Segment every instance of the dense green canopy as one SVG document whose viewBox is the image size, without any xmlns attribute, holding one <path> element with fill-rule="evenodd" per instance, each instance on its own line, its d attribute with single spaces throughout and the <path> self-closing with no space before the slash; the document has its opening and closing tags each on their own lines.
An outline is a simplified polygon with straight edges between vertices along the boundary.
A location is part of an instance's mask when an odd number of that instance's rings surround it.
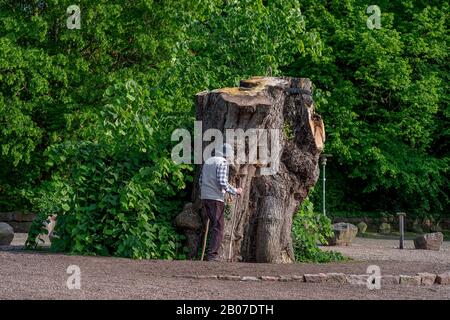
<svg viewBox="0 0 450 320">
<path fill-rule="evenodd" d="M 68 0 L 2 0 L 0 6 L 0 210 L 27 209 L 39 212 L 42 220 L 49 214 L 58 214 L 59 239 L 54 245 L 60 249 L 81 253 L 110 254 L 140 258 L 173 258 L 183 253 L 178 249 L 179 237 L 170 223 L 189 194 L 192 166 L 176 165 L 170 160 L 171 132 L 176 128 L 192 128 L 194 116 L 192 96 L 199 91 L 238 84 L 238 80 L 255 75 L 287 75 L 308 77 L 313 80 L 318 111 L 324 116 L 327 132 L 326 152 L 335 155 L 329 165 L 331 201 L 331 211 L 372 211 L 401 209 L 420 214 L 445 214 L 448 209 L 449 120 L 448 93 L 448 20 L 449 4 L 445 1 L 377 1 L 381 11 L 381 29 L 367 29 L 368 1 L 354 0 L 337 1 L 289 0 L 258 1 L 250 0 L 194 0 L 77 1 L 81 14 L 81 29 L 67 29 L 67 8 L 74 3 Z M 31 244 L 39 228 L 37 220 L 30 238 Z"/>
<path fill-rule="evenodd" d="M 449 120 L 450 113 L 448 89 L 449 78 L 448 33 L 449 4 L 445 1 L 422 1 L 402 0 L 398 1 L 377 1 L 381 11 L 381 29 L 369 29 L 364 22 L 368 16 L 365 1 L 302 1 L 302 11 L 306 18 L 307 31 L 316 32 L 321 44 L 321 55 L 317 58 L 307 56 L 299 57 L 296 62 L 288 67 L 289 73 L 305 75 L 311 78 L 316 87 L 316 100 L 328 128 L 326 151 L 335 155 L 329 163 L 329 184 L 331 195 L 331 210 L 350 211 L 356 210 L 393 212 L 405 209 L 409 214 L 428 215 L 448 214 Z"/>
</svg>

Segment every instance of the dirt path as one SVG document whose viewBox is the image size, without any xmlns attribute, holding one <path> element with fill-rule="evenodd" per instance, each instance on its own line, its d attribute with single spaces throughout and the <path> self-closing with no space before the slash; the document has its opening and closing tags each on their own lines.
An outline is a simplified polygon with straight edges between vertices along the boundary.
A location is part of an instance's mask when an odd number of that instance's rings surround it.
<svg viewBox="0 0 450 320">
<path fill-rule="evenodd" d="M 186 277 L 192 275 L 238 275 L 242 276 L 285 275 L 326 272 L 341 272 L 349 274 L 365 274 L 368 265 L 379 265 L 383 274 L 402 274 L 413 275 L 419 272 L 427 272 L 440 273 L 450 269 L 450 259 L 444 260 L 449 252 L 443 251 L 443 258 L 428 261 L 419 257 L 415 262 L 376 260 L 326 264 L 293 264 L 289 265 L 230 263 L 213 263 L 194 261 L 139 261 L 121 258 L 99 257 L 86 257 L 18 251 L 0 251 L 0 299 L 224 299 L 450 299 L 450 286 L 410 287 L 399 285 L 385 285 L 379 290 L 369 290 L 364 286 L 328 284 L 316 284 L 294 281 L 290 282 L 268 281 L 250 282 L 209 279 L 191 279 Z M 79 265 L 81 272 L 81 290 L 69 290 L 65 284 L 69 275 L 66 272 L 68 265 Z M 364 249 L 364 239 L 352 248 L 338 248 L 343 251 L 353 250 L 354 255 L 359 252 L 356 248 Z"/>
<path fill-rule="evenodd" d="M 365 274 L 369 265 L 378 265 L 383 275 L 397 274 L 414 275 L 419 272 L 441 273 L 450 270 L 450 243 L 446 242 L 440 252 L 417 250 L 413 250 L 411 241 L 406 242 L 406 250 L 397 250 L 398 241 L 357 238 L 351 247 L 342 247 L 322 248 L 326 250 L 337 250 L 354 259 L 350 262 L 323 264 L 311 264 L 301 263 L 286 265 L 235 263 L 213 263 L 194 261 L 158 261 L 154 260 L 140 261 L 120 258 L 102 257 L 85 257 L 18 250 L 25 240 L 25 235 L 18 234 L 13 242 L 12 251 L 0 251 L 0 299 L 241 299 L 450 299 L 450 286 L 412 287 L 397 285 L 385 285 L 379 290 L 368 290 L 365 286 L 305 283 L 297 281 L 290 282 L 268 281 L 250 282 L 209 279 L 193 279 L 189 276 L 208 275 L 270 276 L 302 275 L 306 273 L 334 272 L 350 274 Z M 81 271 L 81 290 L 68 290 L 66 283 L 68 276 L 66 272 L 69 265 L 78 265 Z"/>
<path fill-rule="evenodd" d="M 339 251 L 346 256 L 356 260 L 378 260 L 410 262 L 424 262 L 450 265 L 450 242 L 446 240 L 443 244 L 440 251 L 420 250 L 415 250 L 413 240 L 405 240 L 403 250 L 399 250 L 399 240 L 374 239 L 366 238 L 356 238 L 353 242 L 351 246 L 327 247 L 321 248 L 324 250 L 334 250 Z"/>
</svg>

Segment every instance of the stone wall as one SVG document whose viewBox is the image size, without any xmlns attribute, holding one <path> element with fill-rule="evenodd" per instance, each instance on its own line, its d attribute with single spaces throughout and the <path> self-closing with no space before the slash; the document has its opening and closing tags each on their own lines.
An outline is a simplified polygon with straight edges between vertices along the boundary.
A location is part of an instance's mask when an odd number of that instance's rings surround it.
<svg viewBox="0 0 450 320">
<path fill-rule="evenodd" d="M 335 217 L 331 218 L 334 223 L 343 222 L 347 222 L 356 225 L 361 221 L 365 222 L 368 226 L 368 230 L 377 230 L 381 223 L 385 222 L 390 224 L 393 230 L 397 231 L 399 228 L 399 224 L 398 217 L 394 216 L 389 217 L 381 217 L 377 218 L 365 217 Z M 413 225 L 416 218 L 405 216 L 405 231 L 413 231 Z M 446 230 L 450 230 L 450 218 L 445 218 L 439 224 L 442 229 Z M 422 225 L 423 230 L 427 232 L 427 223 L 424 221 L 419 219 L 419 221 Z"/>
<path fill-rule="evenodd" d="M 35 214 L 31 213 L 26 213 L 18 211 L 14 211 L 16 212 L 0 212 L 0 222 L 4 222 L 8 224 L 13 228 L 15 233 L 28 233 L 29 230 L 32 222 L 35 218 Z"/>
</svg>

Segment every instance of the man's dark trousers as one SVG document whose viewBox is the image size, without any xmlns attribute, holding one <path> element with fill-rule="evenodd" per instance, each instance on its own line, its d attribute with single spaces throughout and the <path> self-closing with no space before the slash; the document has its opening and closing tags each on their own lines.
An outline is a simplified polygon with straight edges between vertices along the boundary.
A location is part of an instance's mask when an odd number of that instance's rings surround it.
<svg viewBox="0 0 450 320">
<path fill-rule="evenodd" d="M 212 260 L 218 259 L 218 254 L 223 236 L 224 222 L 224 202 L 219 201 L 215 200 L 208 200 L 204 199 L 202 202 L 205 209 L 210 222 L 211 233 L 212 232 L 208 248 L 207 259 Z"/>
</svg>

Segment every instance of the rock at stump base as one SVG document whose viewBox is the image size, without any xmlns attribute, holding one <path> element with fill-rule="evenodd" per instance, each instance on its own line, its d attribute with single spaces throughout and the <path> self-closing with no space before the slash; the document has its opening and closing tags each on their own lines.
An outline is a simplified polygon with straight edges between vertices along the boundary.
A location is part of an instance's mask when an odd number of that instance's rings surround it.
<svg viewBox="0 0 450 320">
<path fill-rule="evenodd" d="M 334 237 L 328 239 L 328 245 L 333 246 L 338 245 L 336 246 L 343 245 L 349 246 L 356 236 L 358 231 L 358 228 L 354 225 L 349 223 L 341 222 L 333 224 L 333 227 Z"/>
<path fill-rule="evenodd" d="M 443 242 L 443 235 L 440 231 L 436 233 L 430 233 L 419 236 L 418 237 L 414 239 L 414 244 L 416 249 L 432 250 L 439 251 L 441 246 Z"/>
<path fill-rule="evenodd" d="M 14 237 L 14 231 L 12 227 L 6 223 L 0 222 L 0 246 L 7 245 L 5 246 L 10 245 Z"/>
<path fill-rule="evenodd" d="M 180 228 L 192 230 L 197 230 L 201 228 L 202 227 L 202 223 L 200 217 L 193 210 L 193 204 L 191 203 L 187 203 L 184 207 L 182 212 L 176 217 L 175 221 L 175 225 Z"/>
</svg>

